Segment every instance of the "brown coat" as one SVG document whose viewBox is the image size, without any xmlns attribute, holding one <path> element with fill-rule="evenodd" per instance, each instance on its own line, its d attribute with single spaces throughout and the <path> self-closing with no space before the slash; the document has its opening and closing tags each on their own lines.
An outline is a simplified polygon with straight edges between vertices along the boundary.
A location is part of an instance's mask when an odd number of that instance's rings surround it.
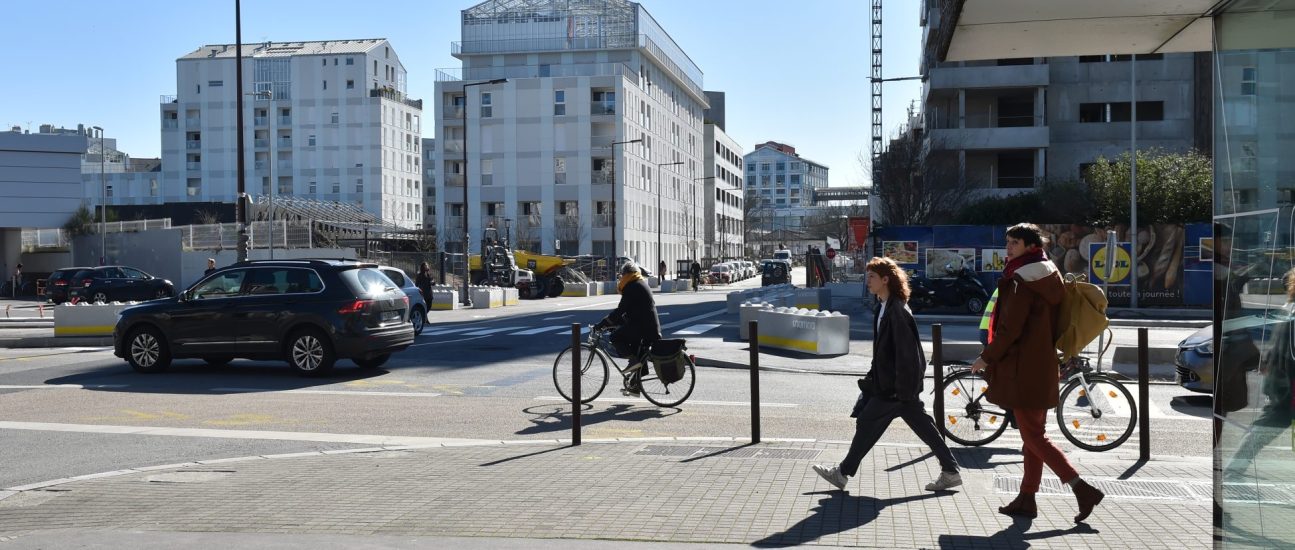
<svg viewBox="0 0 1295 550">
<path fill-rule="evenodd" d="M 1000 280 L 998 284 L 998 298 L 992 327 L 993 337 L 981 356 L 988 365 L 988 387 L 986 396 L 988 400 L 1003 407 L 1017 409 L 1049 409 L 1057 406 L 1059 384 L 1058 357 L 1054 340 L 1054 327 L 1057 321 L 1058 307 L 1064 297 L 1064 286 L 1058 270 L 1050 260 L 1025 265 L 1017 270 L 1013 278 Z"/>
</svg>

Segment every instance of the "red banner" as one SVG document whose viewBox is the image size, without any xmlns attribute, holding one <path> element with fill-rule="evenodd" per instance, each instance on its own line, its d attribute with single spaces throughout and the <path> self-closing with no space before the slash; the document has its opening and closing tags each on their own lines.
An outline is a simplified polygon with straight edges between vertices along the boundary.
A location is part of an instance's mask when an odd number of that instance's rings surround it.
<svg viewBox="0 0 1295 550">
<path fill-rule="evenodd" d="M 864 217 L 850 217 L 848 221 L 850 230 L 850 242 L 848 248 L 852 251 L 862 251 L 867 243 L 870 225 L 870 217 L 862 216 Z"/>
</svg>

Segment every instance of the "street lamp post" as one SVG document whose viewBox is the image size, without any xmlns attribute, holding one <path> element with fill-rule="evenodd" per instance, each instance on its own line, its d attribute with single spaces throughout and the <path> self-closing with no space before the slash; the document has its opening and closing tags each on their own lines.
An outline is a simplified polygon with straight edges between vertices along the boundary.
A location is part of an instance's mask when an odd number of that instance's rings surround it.
<svg viewBox="0 0 1295 550">
<path fill-rule="evenodd" d="M 265 90 L 258 92 L 249 92 L 245 94 L 268 100 L 267 116 L 269 117 L 269 158 L 267 162 L 267 177 L 270 183 L 267 208 L 269 213 L 269 258 L 274 260 L 274 232 L 273 209 L 273 197 L 275 184 L 273 172 L 276 151 L 274 142 L 277 137 L 275 133 L 273 90 Z"/>
<path fill-rule="evenodd" d="M 664 262 L 662 251 L 662 240 L 661 227 L 662 223 L 661 204 L 661 188 L 662 190 L 661 169 L 664 166 L 684 165 L 684 161 L 675 161 L 673 162 L 655 164 L 658 169 L 656 191 L 656 199 L 657 220 L 656 225 L 657 233 L 656 254 L 658 262 L 658 266 Z M 657 273 L 659 279 L 663 277 L 664 273 Z"/>
<path fill-rule="evenodd" d="M 99 261 L 99 265 L 105 265 L 106 257 L 106 167 L 105 159 L 106 153 L 103 128 L 96 126 L 92 126 L 98 133 L 100 148 L 100 165 L 101 170 L 100 174 L 101 190 L 100 219 L 101 249 L 101 256 Z"/>
<path fill-rule="evenodd" d="M 489 80 L 464 84 L 464 143 L 463 147 L 464 155 L 463 176 L 464 174 L 463 188 L 462 225 L 463 235 L 464 265 L 461 304 L 468 308 L 473 305 L 469 296 L 470 270 L 470 253 L 469 246 L 470 240 L 468 215 L 469 211 L 469 200 L 468 195 L 469 173 L 468 169 L 469 163 L 468 149 L 469 145 L 468 133 L 470 125 L 470 110 L 468 106 L 468 100 L 467 88 L 473 86 L 507 83 L 507 78 Z"/>
<path fill-rule="evenodd" d="M 615 264 L 618 258 L 617 250 L 618 246 L 617 235 L 617 210 L 616 187 L 621 183 L 613 179 L 612 185 L 611 208 L 611 234 L 612 248 L 611 253 L 612 263 Z M 632 143 L 642 143 L 642 138 L 638 138 L 633 140 L 621 141 L 615 141 L 610 144 L 613 150 L 613 157 L 615 154 L 615 146 Z M 615 167 L 619 168 L 623 163 L 617 162 Z M 619 266 L 611 266 L 618 271 Z M 615 178 L 615 170 L 612 177 Z"/>
</svg>

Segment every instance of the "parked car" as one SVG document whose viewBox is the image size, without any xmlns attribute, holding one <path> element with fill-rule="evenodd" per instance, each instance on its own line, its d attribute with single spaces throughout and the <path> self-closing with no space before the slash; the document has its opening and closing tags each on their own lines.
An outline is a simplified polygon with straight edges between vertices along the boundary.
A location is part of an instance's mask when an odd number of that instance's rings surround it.
<svg viewBox="0 0 1295 550">
<path fill-rule="evenodd" d="M 392 354 L 405 349 L 414 342 L 414 329 L 408 321 L 409 297 L 375 265 L 342 260 L 265 260 L 236 263 L 207 275 L 175 299 L 154 301 L 123 309 L 114 328 L 114 352 L 140 373 L 163 372 L 175 358 L 200 358 L 214 366 L 223 366 L 235 358 L 284 360 L 304 376 L 330 371 L 337 359 L 348 359 L 363 368 L 376 368 L 387 362 Z"/>
<path fill-rule="evenodd" d="M 171 281 L 153 276 L 138 269 L 127 266 L 101 266 L 79 270 L 73 274 L 69 285 L 68 300 L 75 299 L 97 303 L 150 300 L 175 296 L 175 288 Z"/>
<path fill-rule="evenodd" d="M 761 287 L 768 286 L 790 282 L 790 270 L 787 262 L 779 260 L 766 260 L 762 262 L 763 268 L 761 278 Z"/>
<path fill-rule="evenodd" d="M 1175 359 L 1176 374 L 1177 382 L 1184 388 L 1195 392 L 1208 393 L 1213 393 L 1213 326 L 1209 325 L 1190 335 L 1179 343 Z"/>
<path fill-rule="evenodd" d="M 52 301 L 55 305 L 63 303 L 70 299 L 69 293 L 74 274 L 84 270 L 93 269 L 88 267 L 69 267 L 56 270 L 48 277 L 45 289 L 45 295 L 48 300 Z"/>
<path fill-rule="evenodd" d="M 709 272 L 711 283 L 722 284 L 727 284 L 732 282 L 732 273 L 730 268 L 727 264 L 720 263 L 712 266 Z"/>
<path fill-rule="evenodd" d="M 410 278 L 404 271 L 399 268 L 388 266 L 379 266 L 379 270 L 396 284 L 405 294 L 409 298 L 408 319 L 414 330 L 415 337 L 423 332 L 427 320 L 426 316 L 428 311 L 426 300 L 421 291 L 415 284 L 414 279 Z"/>
</svg>

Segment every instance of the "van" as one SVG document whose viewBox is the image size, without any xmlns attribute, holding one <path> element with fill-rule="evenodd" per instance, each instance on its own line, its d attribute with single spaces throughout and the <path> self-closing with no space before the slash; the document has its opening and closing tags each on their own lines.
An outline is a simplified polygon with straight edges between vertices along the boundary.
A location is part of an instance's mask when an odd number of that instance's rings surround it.
<svg viewBox="0 0 1295 550">
<path fill-rule="evenodd" d="M 775 259 L 786 260 L 790 262 L 793 258 L 791 251 L 786 249 L 774 251 L 773 258 Z"/>
</svg>

